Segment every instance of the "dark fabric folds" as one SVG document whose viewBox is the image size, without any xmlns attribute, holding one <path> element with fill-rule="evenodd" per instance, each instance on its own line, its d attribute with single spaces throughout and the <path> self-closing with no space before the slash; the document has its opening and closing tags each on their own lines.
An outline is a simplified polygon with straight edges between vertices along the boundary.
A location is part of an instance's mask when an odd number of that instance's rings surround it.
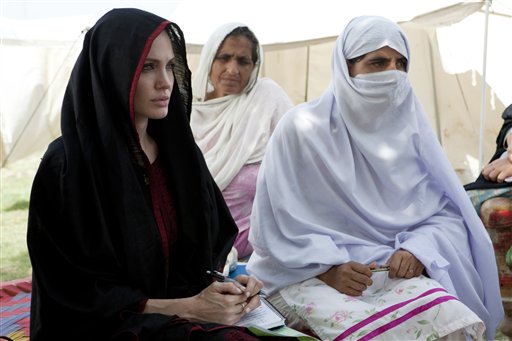
<svg viewBox="0 0 512 341">
<path fill-rule="evenodd" d="M 237 232 L 236 226 L 193 138 L 189 125 L 191 99 L 190 72 L 187 66 L 184 37 L 178 26 L 150 13 L 134 9 L 115 9 L 103 16 L 86 34 L 82 51 L 74 67 L 63 101 L 61 124 L 62 136 L 51 143 L 42 160 L 32 187 L 27 237 L 28 246 L 33 269 L 33 290 L 31 314 L 31 340 L 106 340 L 131 334 L 122 330 L 128 325 L 134 330 L 145 330 L 140 336 L 125 339 L 154 340 L 159 330 L 167 328 L 175 318 L 156 314 L 142 315 L 137 313 L 141 302 L 147 298 L 177 298 L 195 295 L 212 282 L 204 271 L 222 267 Z M 152 211 L 145 167 L 147 160 L 140 147 L 133 123 L 133 100 L 135 88 L 144 61 L 153 40 L 163 29 L 169 33 L 176 57 L 175 82 L 167 116 L 163 119 L 149 122 L 148 130 L 159 146 L 159 157 L 165 170 L 176 207 L 178 232 L 176 249 L 170 250 L 170 267 L 166 270 L 161 239 Z M 131 324 L 124 317 L 128 311 L 133 313 L 130 318 Z"/>
</svg>

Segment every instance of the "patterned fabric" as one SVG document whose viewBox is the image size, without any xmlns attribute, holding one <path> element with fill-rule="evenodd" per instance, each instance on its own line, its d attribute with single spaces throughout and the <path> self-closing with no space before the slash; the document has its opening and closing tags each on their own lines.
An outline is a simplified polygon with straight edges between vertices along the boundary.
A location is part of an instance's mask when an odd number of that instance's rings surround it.
<svg viewBox="0 0 512 341">
<path fill-rule="evenodd" d="M 437 281 L 423 276 L 408 280 L 388 278 L 387 273 L 383 272 L 373 275 L 374 284 L 359 298 L 342 294 L 318 279 L 314 278 L 281 290 L 280 294 L 291 310 L 307 323 L 307 327 L 311 328 L 322 340 L 368 340 L 373 339 L 396 340 L 432 340 L 462 330 L 474 339 L 481 340 L 485 327 L 481 320 L 453 295 L 448 293 Z"/>
<path fill-rule="evenodd" d="M 31 293 L 31 284 L 30 280 L 17 280 L 17 281 L 0 285 L 0 336 L 7 337 L 15 341 L 22 341 L 29 340 L 30 307 Z"/>
<path fill-rule="evenodd" d="M 486 189 L 468 190 L 467 193 L 477 213 L 480 213 L 480 208 L 483 202 L 487 200 L 495 197 L 499 197 L 512 198 L 512 190 L 511 186 L 506 188 L 490 188 Z"/>
<path fill-rule="evenodd" d="M 512 211 L 510 199 L 512 201 L 512 187 L 498 188 L 492 187 L 481 189 L 468 190 L 467 193 L 471 200 L 477 212 L 480 216 L 492 241 L 496 257 L 500 286 L 501 295 L 504 299 L 512 297 Z"/>
</svg>

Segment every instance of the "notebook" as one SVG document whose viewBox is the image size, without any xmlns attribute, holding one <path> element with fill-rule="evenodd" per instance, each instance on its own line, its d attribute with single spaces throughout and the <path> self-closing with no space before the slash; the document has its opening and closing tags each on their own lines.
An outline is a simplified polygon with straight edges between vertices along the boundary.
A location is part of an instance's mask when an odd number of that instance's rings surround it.
<svg viewBox="0 0 512 341">
<path fill-rule="evenodd" d="M 260 327 L 266 329 L 270 329 L 286 325 L 285 324 L 285 318 L 262 296 L 260 296 L 260 306 L 242 317 L 242 319 L 235 325 L 247 327 L 252 326 Z"/>
</svg>

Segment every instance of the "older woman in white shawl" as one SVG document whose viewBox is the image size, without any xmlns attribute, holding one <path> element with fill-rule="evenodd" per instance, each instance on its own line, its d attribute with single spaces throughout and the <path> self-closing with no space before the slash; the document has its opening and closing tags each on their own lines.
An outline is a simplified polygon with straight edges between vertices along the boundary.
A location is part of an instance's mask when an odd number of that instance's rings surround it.
<svg viewBox="0 0 512 341">
<path fill-rule="evenodd" d="M 352 20 L 337 41 L 331 65 L 332 81 L 320 99 L 300 105 L 285 115 L 278 125 L 269 143 L 258 180 L 249 239 L 255 249 L 246 268 L 263 281 L 272 301 L 288 318 L 293 325 L 311 329 L 324 340 L 340 339 L 433 339 L 446 336 L 481 339 L 485 328 L 487 340 L 492 340 L 503 315 L 495 260 L 492 243 L 436 138 L 409 82 L 407 74 L 410 53 L 407 39 L 398 25 L 382 17 L 359 17 Z"/>
<path fill-rule="evenodd" d="M 250 226 L 250 216 L 255 193 L 256 179 L 266 145 L 278 121 L 285 112 L 292 107 L 292 102 L 280 86 L 272 80 L 258 77 L 263 57 L 261 46 L 253 33 L 246 25 L 238 23 L 228 23 L 218 28 L 211 36 L 204 46 L 201 54 L 199 66 L 193 81 L 193 104 L 191 116 L 191 126 L 197 143 L 204 155 L 210 171 L 223 194 L 227 204 L 239 228 L 239 234 L 235 242 L 239 257 L 245 257 L 253 251 L 247 240 Z"/>
</svg>

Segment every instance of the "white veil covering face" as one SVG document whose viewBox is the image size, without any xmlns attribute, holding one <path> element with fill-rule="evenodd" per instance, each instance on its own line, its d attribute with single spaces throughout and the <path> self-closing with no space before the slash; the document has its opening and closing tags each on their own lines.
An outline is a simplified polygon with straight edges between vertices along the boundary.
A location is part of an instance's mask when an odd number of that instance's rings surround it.
<svg viewBox="0 0 512 341">
<path fill-rule="evenodd" d="M 228 23 L 218 28 L 210 37 L 203 47 L 198 68 L 193 80 L 192 87 L 194 96 L 191 117 L 191 126 L 197 143 L 204 155 L 209 168 L 218 186 L 222 190 L 227 186 L 245 164 L 261 162 L 267 142 L 279 119 L 293 105 L 284 91 L 273 81 L 269 79 L 257 79 L 262 62 L 263 56 L 261 45 L 258 45 L 258 60 L 251 75 L 248 83 L 241 93 L 208 100 L 205 100 L 207 93 L 213 90 L 209 79 L 211 67 L 216 54 L 225 37 L 237 27 L 247 27 L 240 23 Z"/>
<path fill-rule="evenodd" d="M 487 338 L 491 339 L 503 316 L 496 264 L 492 243 L 488 235 L 442 149 L 410 84 L 406 72 L 388 71 L 350 77 L 346 61 L 386 46 L 393 48 L 411 61 L 407 39 L 397 24 L 380 17 L 359 17 L 352 20 L 337 41 L 331 64 L 332 82 L 319 99 L 297 106 L 282 118 L 270 141 L 260 170 L 251 220 L 250 241 L 255 250 L 247 266 L 248 271 L 262 280 L 269 293 L 316 276 L 328 270 L 332 266 L 354 261 L 369 265 L 373 260 L 383 265 L 397 249 L 409 250 L 423 263 L 429 275 L 458 297 L 484 321 L 487 327 Z"/>
</svg>

